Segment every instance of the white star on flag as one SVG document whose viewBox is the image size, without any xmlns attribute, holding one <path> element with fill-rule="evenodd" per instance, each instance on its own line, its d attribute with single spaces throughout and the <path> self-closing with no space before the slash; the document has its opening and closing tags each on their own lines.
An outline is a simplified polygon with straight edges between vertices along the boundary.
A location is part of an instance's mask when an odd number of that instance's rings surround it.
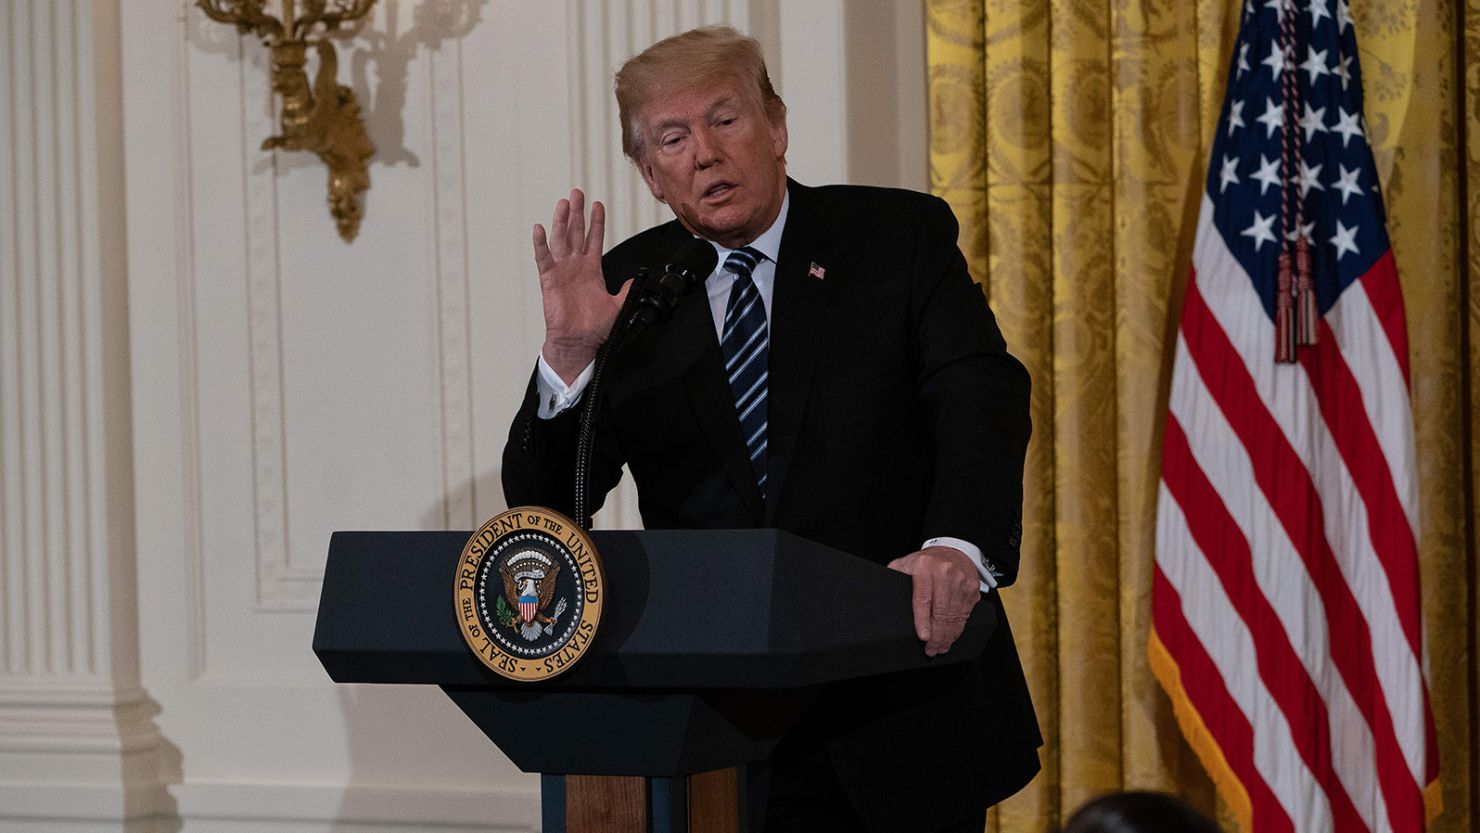
<svg viewBox="0 0 1480 833">
<path fill-rule="evenodd" d="M 1240 100 L 1232 100 L 1230 104 L 1228 135 L 1232 135 L 1235 128 L 1246 126 L 1242 116 L 1242 111 L 1244 106 L 1244 102 Z"/>
<path fill-rule="evenodd" d="M 1318 27 L 1320 22 L 1323 17 L 1329 18 L 1330 14 L 1325 8 L 1326 0 L 1310 0 L 1307 6 L 1307 10 L 1311 16 L 1311 28 L 1314 29 Z"/>
<path fill-rule="evenodd" d="M 1225 192 L 1228 184 L 1239 184 L 1239 179 L 1236 173 L 1237 159 L 1229 156 L 1225 155 L 1220 174 L 1220 193 Z"/>
<path fill-rule="evenodd" d="M 1359 254 L 1359 250 L 1354 239 L 1359 226 L 1347 228 L 1337 219 L 1336 226 L 1336 233 L 1329 240 L 1337 249 L 1337 260 L 1339 261 L 1346 253 Z"/>
<path fill-rule="evenodd" d="M 1250 43 L 1245 40 L 1240 46 L 1237 62 L 1236 78 L 1241 78 L 1242 74 L 1252 68 L 1247 59 Z"/>
<path fill-rule="evenodd" d="M 1305 130 L 1305 140 L 1309 142 L 1315 133 L 1329 131 L 1323 120 L 1326 108 L 1324 107 L 1312 110 L 1308 102 L 1304 104 L 1305 114 L 1300 120 L 1300 127 Z"/>
<path fill-rule="evenodd" d="M 1278 215 L 1272 214 L 1266 218 L 1257 209 L 1254 213 L 1254 221 L 1252 225 L 1241 232 L 1241 235 L 1253 238 L 1256 252 L 1261 248 L 1264 242 L 1275 242 L 1276 238 L 1272 231 L 1272 224 Z"/>
<path fill-rule="evenodd" d="M 1360 194 L 1362 188 L 1356 183 L 1361 171 L 1360 164 L 1356 169 L 1348 171 L 1343 164 L 1339 164 L 1339 178 L 1331 185 L 1342 193 L 1342 204 L 1346 205 L 1348 197 L 1354 194 Z"/>
<path fill-rule="evenodd" d="M 1351 57 L 1347 56 L 1343 56 L 1339 60 L 1334 72 L 1341 80 L 1343 90 L 1345 90 L 1350 80 L 1350 69 Z"/>
<path fill-rule="evenodd" d="M 1281 128 L 1283 124 L 1283 110 L 1276 102 L 1271 96 L 1267 102 L 1265 113 L 1255 120 L 1267 127 L 1266 138 L 1270 138 L 1276 130 Z"/>
<path fill-rule="evenodd" d="M 1303 199 L 1312 188 L 1316 190 L 1324 190 L 1324 186 L 1320 183 L 1317 178 L 1324 164 L 1318 164 L 1313 167 L 1308 166 L 1302 158 L 1299 163 L 1299 185 Z"/>
<path fill-rule="evenodd" d="M 1271 70 L 1273 78 L 1277 80 L 1281 72 L 1285 67 L 1285 58 L 1284 53 L 1278 42 L 1271 40 L 1271 52 L 1260 64 L 1269 66 Z"/>
<path fill-rule="evenodd" d="M 1252 175 L 1252 179 L 1261 183 L 1260 191 L 1261 197 L 1269 187 L 1279 185 L 1279 159 L 1268 159 L 1261 153 L 1260 169 Z"/>
<path fill-rule="evenodd" d="M 1338 0 L 1337 7 L 1337 19 L 1339 26 L 1339 31 L 1343 34 L 1352 24 L 1348 6 L 1345 0 Z"/>
<path fill-rule="evenodd" d="M 1298 237 L 1304 238 L 1309 243 L 1313 244 L 1313 229 L 1315 225 L 1315 220 L 1308 223 L 1298 223 L 1298 231 L 1292 230 L 1284 235 L 1285 239 L 1293 241 Z"/>
<path fill-rule="evenodd" d="M 1309 73 L 1309 82 L 1313 84 L 1318 77 L 1332 72 L 1325 62 L 1328 50 L 1316 51 L 1313 46 L 1308 46 L 1308 57 L 1299 67 Z"/>
<path fill-rule="evenodd" d="M 1342 135 L 1342 141 L 1343 149 L 1347 146 L 1348 140 L 1354 136 L 1364 136 L 1357 114 L 1349 113 L 1343 108 L 1339 108 L 1338 124 L 1331 129 Z"/>
</svg>

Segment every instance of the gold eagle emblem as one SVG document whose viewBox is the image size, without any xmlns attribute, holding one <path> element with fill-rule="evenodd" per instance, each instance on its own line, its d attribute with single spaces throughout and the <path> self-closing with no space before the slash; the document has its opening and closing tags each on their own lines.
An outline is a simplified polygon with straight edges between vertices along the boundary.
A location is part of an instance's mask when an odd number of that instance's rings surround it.
<svg viewBox="0 0 1480 833">
<path fill-rule="evenodd" d="M 570 669 L 587 652 L 597 632 L 604 600 L 604 572 L 591 538 L 568 517 L 543 507 L 514 507 L 490 519 L 467 540 L 454 579 L 456 616 L 463 639 L 486 668 L 510 680 L 531 681 L 553 678 Z"/>
<path fill-rule="evenodd" d="M 503 593 L 511 613 L 504 623 L 528 639 L 535 639 L 541 630 L 555 622 L 563 611 L 563 604 L 550 617 L 544 614 L 555 593 L 559 564 L 544 554 L 533 549 L 511 555 L 499 568 L 503 581 Z"/>
</svg>

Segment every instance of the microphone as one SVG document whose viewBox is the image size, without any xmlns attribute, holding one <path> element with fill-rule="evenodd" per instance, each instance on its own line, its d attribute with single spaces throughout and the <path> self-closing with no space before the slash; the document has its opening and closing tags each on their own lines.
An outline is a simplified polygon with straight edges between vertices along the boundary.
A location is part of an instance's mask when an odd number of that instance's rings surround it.
<svg viewBox="0 0 1480 833">
<path fill-rule="evenodd" d="M 694 238 L 675 251 L 659 274 L 648 272 L 648 280 L 639 279 L 634 288 L 638 294 L 631 314 L 621 335 L 624 342 L 635 337 L 650 326 L 666 322 L 682 296 L 706 279 L 714 270 L 718 262 L 718 256 L 712 244 L 700 238 Z"/>
<path fill-rule="evenodd" d="M 592 447 L 600 392 L 604 384 L 610 357 L 648 327 L 666 321 L 683 295 L 706 279 L 718 264 L 718 255 L 711 243 L 695 237 L 676 250 L 659 275 L 646 268 L 640 270 L 607 339 L 597 352 L 593 374 L 584 394 L 577 442 L 574 484 L 574 520 L 582 530 L 590 529 L 589 488 Z"/>
</svg>

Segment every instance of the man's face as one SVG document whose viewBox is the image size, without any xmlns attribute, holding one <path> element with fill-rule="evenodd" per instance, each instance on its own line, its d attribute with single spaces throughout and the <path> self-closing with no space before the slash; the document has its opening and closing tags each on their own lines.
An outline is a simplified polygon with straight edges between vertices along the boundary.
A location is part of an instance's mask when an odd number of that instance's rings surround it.
<svg viewBox="0 0 1480 833">
<path fill-rule="evenodd" d="M 772 124 L 757 97 L 737 80 L 724 80 L 717 83 L 678 90 L 656 97 L 642 108 L 639 115 L 644 150 L 638 168 L 654 196 L 668 205 L 688 231 L 732 249 L 752 242 L 772 224 L 779 212 L 786 188 L 784 154 L 787 148 L 786 123 Z"/>
</svg>

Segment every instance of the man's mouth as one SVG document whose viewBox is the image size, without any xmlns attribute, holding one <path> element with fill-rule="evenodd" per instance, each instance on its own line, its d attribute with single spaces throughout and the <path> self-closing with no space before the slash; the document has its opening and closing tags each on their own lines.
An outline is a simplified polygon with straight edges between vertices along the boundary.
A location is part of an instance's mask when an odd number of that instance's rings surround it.
<svg viewBox="0 0 1480 833">
<path fill-rule="evenodd" d="M 722 199 L 734 190 L 735 186 L 731 183 L 725 182 L 720 182 L 711 186 L 703 192 L 703 198 L 706 200 L 713 200 Z"/>
</svg>

